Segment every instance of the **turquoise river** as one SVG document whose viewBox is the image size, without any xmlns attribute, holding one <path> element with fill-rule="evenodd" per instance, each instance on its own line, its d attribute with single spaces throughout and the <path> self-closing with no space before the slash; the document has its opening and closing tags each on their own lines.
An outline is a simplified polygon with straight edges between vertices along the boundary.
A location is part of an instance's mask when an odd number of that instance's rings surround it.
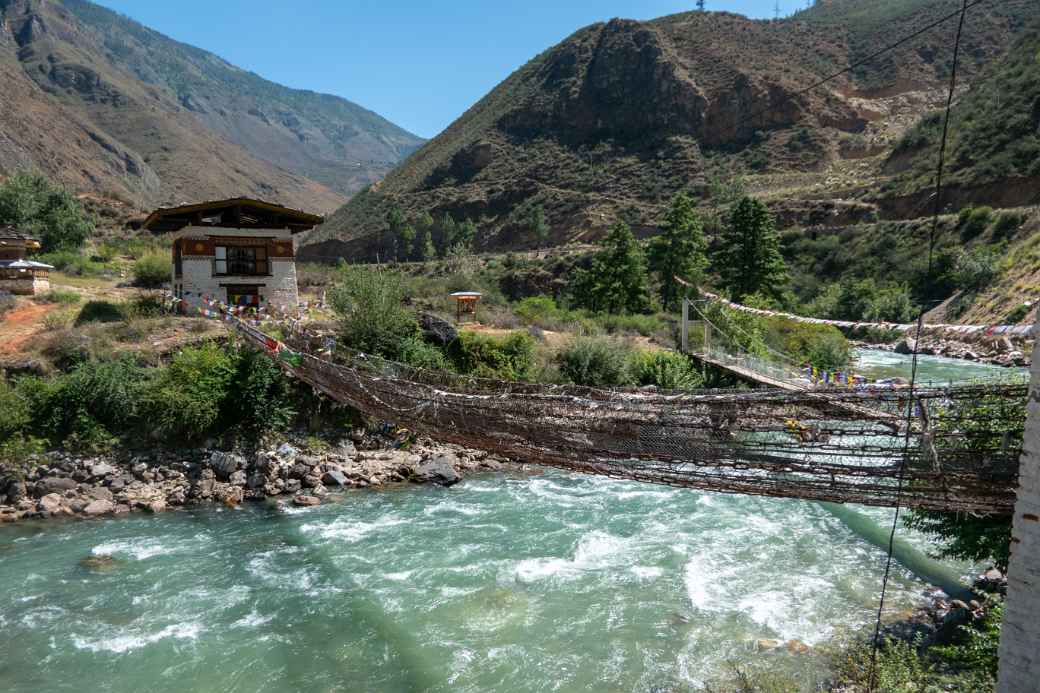
<svg viewBox="0 0 1040 693">
<path fill-rule="evenodd" d="M 690 691 L 733 663 L 762 662 L 797 670 L 813 658 L 780 649 L 762 654 L 758 640 L 798 641 L 813 646 L 840 631 L 870 622 L 876 609 L 885 554 L 877 545 L 892 511 L 694 492 L 555 472 L 532 475 L 496 474 L 470 478 L 450 489 L 409 486 L 386 490 L 350 492 L 323 506 L 285 512 L 262 502 L 234 510 L 215 507 L 98 521 L 43 522 L 0 527 L 0 691 Z M 927 560 L 927 540 L 903 531 L 890 605 L 894 612 L 909 608 L 931 582 L 953 584 L 972 567 Z M 920 376 L 940 381 L 1006 377 L 1008 370 L 925 357 Z M 864 351 L 859 370 L 880 375 L 907 375 L 907 357 Z M 118 559 L 108 570 L 87 570 L 80 561 L 91 555 Z"/>
</svg>

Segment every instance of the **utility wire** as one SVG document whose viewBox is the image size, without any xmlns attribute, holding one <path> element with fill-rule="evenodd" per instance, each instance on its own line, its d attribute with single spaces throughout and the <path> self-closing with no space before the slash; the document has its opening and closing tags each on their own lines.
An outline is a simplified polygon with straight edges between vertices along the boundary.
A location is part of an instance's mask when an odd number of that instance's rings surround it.
<svg viewBox="0 0 1040 693">
<path fill-rule="evenodd" d="M 894 544 L 900 513 L 905 470 L 911 439 L 911 428 L 915 404 L 914 396 L 918 366 L 919 347 L 925 310 L 923 305 L 918 316 L 912 355 L 912 367 L 909 387 L 910 395 L 908 403 L 906 433 L 904 448 L 897 475 L 897 485 L 894 514 L 888 544 L 886 562 L 875 625 L 869 672 L 868 686 L 871 693 L 876 690 L 877 658 L 880 641 L 881 620 L 893 558 Z M 960 43 L 966 14 L 968 9 L 982 0 L 969 4 L 963 0 L 954 43 L 951 72 L 941 137 L 939 145 L 936 178 L 934 213 L 929 235 L 927 278 L 930 283 L 934 268 L 934 250 L 940 214 L 942 209 L 942 181 L 951 109 L 955 90 Z"/>
</svg>

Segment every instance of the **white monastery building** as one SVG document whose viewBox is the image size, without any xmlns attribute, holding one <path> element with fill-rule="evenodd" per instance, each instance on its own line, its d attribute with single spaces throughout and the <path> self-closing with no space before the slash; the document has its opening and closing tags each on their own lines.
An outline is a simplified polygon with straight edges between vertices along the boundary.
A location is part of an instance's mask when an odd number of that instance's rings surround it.
<svg viewBox="0 0 1040 693">
<path fill-rule="evenodd" d="M 295 234 L 311 229 L 323 221 L 322 217 L 259 200 L 237 198 L 155 210 L 143 223 L 142 228 L 157 233 L 172 233 L 172 262 L 171 285 L 174 295 L 183 300 L 186 307 L 199 307 L 209 299 L 233 305 L 269 306 L 284 310 L 296 308 L 299 304 L 295 260 Z"/>
</svg>

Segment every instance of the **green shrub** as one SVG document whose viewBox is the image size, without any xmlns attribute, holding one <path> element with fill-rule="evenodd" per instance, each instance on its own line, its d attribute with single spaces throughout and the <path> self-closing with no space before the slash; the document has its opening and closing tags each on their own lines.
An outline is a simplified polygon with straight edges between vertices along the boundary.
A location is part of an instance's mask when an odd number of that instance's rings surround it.
<svg viewBox="0 0 1040 693">
<path fill-rule="evenodd" d="M 0 437 L 0 472 L 12 473 L 20 477 L 25 475 L 32 465 L 33 456 L 42 454 L 44 450 L 44 440 L 18 433 L 6 438 Z"/>
<path fill-rule="evenodd" d="M 522 299 L 513 306 L 513 310 L 519 318 L 527 324 L 535 324 L 545 320 L 555 320 L 559 318 L 561 310 L 552 298 L 545 296 L 533 296 Z"/>
<path fill-rule="evenodd" d="M 958 226 L 960 230 L 961 240 L 967 242 L 979 236 L 985 231 L 989 224 L 993 214 L 993 208 L 986 206 L 975 207 L 969 206 L 962 209 L 958 216 Z"/>
<path fill-rule="evenodd" d="M 74 329 L 63 329 L 55 332 L 49 337 L 42 351 L 59 370 L 68 371 L 91 358 L 91 341 L 87 336 Z"/>
<path fill-rule="evenodd" d="M 1000 266 L 1001 254 L 998 249 L 989 247 L 979 247 L 969 251 L 962 251 L 957 257 L 953 270 L 953 278 L 957 288 L 971 292 L 982 290 L 996 279 L 1000 274 Z"/>
<path fill-rule="evenodd" d="M 102 274 L 105 267 L 101 264 L 93 261 L 76 250 L 60 250 L 42 254 L 33 259 L 51 265 L 58 271 L 75 276 L 96 276 Z"/>
<path fill-rule="evenodd" d="M 580 338 L 575 340 L 557 355 L 557 359 L 561 376 L 569 382 L 580 385 L 602 387 L 632 385 L 634 380 L 631 371 L 632 350 L 629 346 L 615 339 L 601 338 Z"/>
<path fill-rule="evenodd" d="M 136 297 L 129 302 L 121 305 L 120 310 L 125 319 L 129 320 L 136 318 L 155 318 L 164 315 L 165 311 L 162 299 L 157 296 L 145 295 L 141 295 Z"/>
<path fill-rule="evenodd" d="M 171 273 L 171 262 L 169 257 L 158 253 L 151 253 L 138 258 L 133 265 L 134 284 L 142 288 L 157 289 L 162 287 L 170 281 Z"/>
<path fill-rule="evenodd" d="M 0 378 L 0 412 L 4 412 L 0 419 L 0 440 L 4 440 L 29 429 L 32 418 L 31 402 L 10 383 Z"/>
<path fill-rule="evenodd" d="M 503 338 L 471 332 L 459 332 L 459 337 L 448 346 L 447 355 L 457 370 L 461 373 L 504 380 L 524 380 L 529 378 L 534 364 L 534 339 L 526 333 L 513 333 Z"/>
<path fill-rule="evenodd" d="M 80 248 L 94 229 L 94 222 L 81 203 L 70 191 L 52 183 L 42 173 L 15 173 L 0 185 L 0 225 L 10 224 L 39 235 L 44 251 Z"/>
<path fill-rule="evenodd" d="M 272 359 L 257 350 L 245 349 L 234 354 L 235 369 L 223 406 L 223 417 L 226 427 L 236 430 L 241 429 L 255 435 L 286 429 L 296 415 L 293 403 L 293 382 Z"/>
<path fill-rule="evenodd" d="M 597 314 L 590 319 L 604 331 L 609 334 L 632 335 L 636 334 L 647 337 L 668 333 L 668 326 L 662 319 L 655 315 L 633 314 L 622 315 L 614 314 Z"/>
<path fill-rule="evenodd" d="M 1015 324 L 1019 323 L 1025 319 L 1032 308 L 1028 305 L 1023 303 L 1017 306 L 1010 312 L 1008 314 L 1004 321 L 1008 324 Z"/>
<path fill-rule="evenodd" d="M 403 342 L 401 346 L 400 360 L 404 363 L 420 369 L 439 371 L 451 371 L 451 365 L 443 351 L 434 345 L 428 343 L 417 337 L 410 337 Z"/>
<path fill-rule="evenodd" d="M 190 439 L 199 438 L 211 431 L 220 419 L 222 408 L 232 380 L 236 375 L 235 362 L 226 351 L 212 344 L 206 344 L 197 348 L 187 348 L 178 353 L 161 372 L 146 394 L 146 405 L 151 426 L 160 434 L 180 435 Z"/>
<path fill-rule="evenodd" d="M 399 358 L 402 344 L 409 338 L 419 335 L 419 327 L 415 316 L 403 306 L 406 293 L 406 281 L 404 276 L 397 272 L 348 266 L 342 269 L 339 281 L 330 292 L 329 299 L 339 318 L 341 336 L 346 344 L 355 349 L 393 359 Z"/>
<path fill-rule="evenodd" d="M 995 241 L 1009 240 L 1025 221 L 1025 216 L 1017 212 L 1003 211 L 997 215 L 993 224 L 993 237 Z"/>
<path fill-rule="evenodd" d="M 831 371 L 843 369 L 848 365 L 851 359 L 851 353 L 848 341 L 836 327 L 830 325 L 805 323 L 779 318 L 766 320 L 765 341 L 779 352 L 784 354 L 797 363 L 808 363 L 822 370 Z"/>
<path fill-rule="evenodd" d="M 59 289 L 53 289 L 35 298 L 36 301 L 42 303 L 51 303 L 65 305 L 76 305 L 83 299 L 77 292 Z"/>
<path fill-rule="evenodd" d="M 982 618 L 970 624 L 959 626 L 967 641 L 962 644 L 935 648 L 938 653 L 970 670 L 984 673 L 996 678 L 998 672 L 1000 635 L 1004 609 L 1004 600 L 997 596 L 991 596 L 986 605 L 986 611 Z"/>
<path fill-rule="evenodd" d="M 674 390 L 693 389 L 702 385 L 702 379 L 699 373 L 687 356 L 676 352 L 654 351 L 644 351 L 638 353 L 633 360 L 633 372 L 636 382 L 642 386 L 654 386 L 668 390 Z"/>
<path fill-rule="evenodd" d="M 84 304 L 74 323 L 78 326 L 93 322 L 115 322 L 123 320 L 125 316 L 123 309 L 118 305 L 108 301 L 102 300 L 92 300 Z"/>
</svg>

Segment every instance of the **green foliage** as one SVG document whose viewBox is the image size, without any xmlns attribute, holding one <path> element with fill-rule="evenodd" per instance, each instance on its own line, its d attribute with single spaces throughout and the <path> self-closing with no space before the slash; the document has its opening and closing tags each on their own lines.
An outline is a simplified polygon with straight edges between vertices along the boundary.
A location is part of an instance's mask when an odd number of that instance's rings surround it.
<svg viewBox="0 0 1040 693">
<path fill-rule="evenodd" d="M 575 304 L 597 312 L 620 313 L 637 313 L 647 311 L 650 305 L 645 256 L 627 224 L 618 221 L 601 244 L 602 249 L 593 256 L 590 269 L 576 270 L 572 285 L 572 298 Z"/>
<path fill-rule="evenodd" d="M 992 232 L 994 241 L 1000 241 L 1007 240 L 1014 236 L 1025 220 L 1025 216 L 1020 213 L 1008 211 L 1002 211 L 996 217 L 993 223 Z"/>
<path fill-rule="evenodd" d="M 720 277 L 722 285 L 734 300 L 739 301 L 751 294 L 760 293 L 779 299 L 788 280 L 785 263 L 780 253 L 780 244 L 773 220 L 764 204 L 750 197 L 743 197 L 732 210 L 728 223 L 723 229 L 718 250 L 713 258 L 714 266 Z"/>
<path fill-rule="evenodd" d="M 526 225 L 527 229 L 536 240 L 538 247 L 542 250 L 547 244 L 551 228 L 546 221 L 544 208 L 541 204 L 531 206 L 527 213 Z"/>
<path fill-rule="evenodd" d="M 828 285 L 806 308 L 807 314 L 815 317 L 854 321 L 908 323 L 915 319 L 917 310 L 912 300 L 909 288 L 906 284 L 878 285 L 872 277 L 858 280 L 848 279 Z"/>
<path fill-rule="evenodd" d="M 1005 321 L 1008 324 L 1015 324 L 1019 323 L 1025 319 L 1031 310 L 1031 306 L 1023 303 L 1018 305 L 1007 314 Z"/>
<path fill-rule="evenodd" d="M 674 277 L 678 276 L 698 286 L 702 283 L 708 263 L 706 255 L 707 246 L 700 221 L 695 210 L 695 204 L 691 197 L 684 192 L 680 192 L 673 199 L 662 228 L 662 234 L 652 242 L 648 255 L 650 268 L 657 276 L 662 306 L 667 310 L 677 310 L 686 290 Z"/>
<path fill-rule="evenodd" d="M 162 371 L 146 395 L 146 405 L 151 426 L 158 434 L 180 436 L 189 439 L 198 439 L 213 429 L 220 419 L 229 387 L 236 374 L 236 365 L 229 352 L 213 344 L 206 344 L 197 348 L 187 348 L 178 353 Z"/>
<path fill-rule="evenodd" d="M 96 262 L 83 255 L 77 250 L 68 250 L 62 249 L 36 256 L 35 260 L 51 265 L 58 271 L 75 276 L 99 276 L 105 271 L 104 265 Z"/>
<path fill-rule="evenodd" d="M 225 426 L 236 430 L 241 429 L 256 436 L 265 432 L 286 429 L 296 415 L 293 400 L 293 383 L 277 364 L 261 352 L 248 348 L 232 355 L 235 369 L 221 407 Z"/>
<path fill-rule="evenodd" d="M 402 305 L 406 295 L 406 280 L 402 274 L 382 269 L 374 269 L 348 266 L 341 271 L 339 280 L 329 293 L 330 304 L 339 317 L 340 334 L 344 342 L 354 349 L 392 359 L 398 359 L 404 341 L 419 334 L 419 327 L 415 316 Z"/>
<path fill-rule="evenodd" d="M 156 253 L 152 253 L 138 258 L 133 265 L 133 275 L 135 285 L 143 288 L 156 289 L 161 288 L 171 280 L 171 262 L 168 256 Z"/>
<path fill-rule="evenodd" d="M 61 250 L 74 250 L 82 247 L 88 237 L 93 233 L 94 223 L 75 196 L 63 188 L 53 184 L 40 173 L 19 173 L 10 177 L 0 187 L 0 223 L 13 225 L 23 231 L 39 236 L 42 248 L 46 252 Z"/>
<path fill-rule="evenodd" d="M 430 228 L 426 228 L 421 234 L 418 240 L 418 249 L 417 254 L 419 260 L 425 262 L 436 258 L 436 249 L 433 242 L 432 232 Z"/>
<path fill-rule="evenodd" d="M 958 226 L 960 230 L 960 234 L 962 242 L 967 242 L 972 240 L 983 234 L 989 225 L 994 212 L 991 207 L 985 206 L 976 207 L 968 206 L 961 210 L 958 216 Z"/>
<path fill-rule="evenodd" d="M 560 374 L 566 381 L 579 385 L 602 387 L 632 385 L 634 380 L 631 370 L 632 348 L 617 339 L 585 337 L 576 339 L 558 353 L 557 358 Z"/>
<path fill-rule="evenodd" d="M 1026 416 L 1026 401 L 1013 402 L 1001 397 L 983 394 L 971 401 L 958 401 L 934 415 L 934 428 L 938 433 L 959 434 L 956 446 L 984 452 L 1005 449 L 1019 449 L 1023 439 Z M 974 515 L 920 510 L 912 510 L 903 518 L 906 525 L 937 537 L 941 542 L 938 556 L 979 562 L 992 561 L 1003 570 L 1008 565 L 1011 534 L 1011 517 L 972 516 Z M 945 445 L 949 445 L 950 436 L 938 436 L 936 444 L 937 452 L 941 454 Z"/>
<path fill-rule="evenodd" d="M 513 306 L 514 313 L 527 324 L 534 324 L 545 320 L 558 319 L 563 312 L 552 298 L 545 296 L 533 296 L 522 299 Z"/>
<path fill-rule="evenodd" d="M 973 292 L 983 289 L 997 278 L 1001 272 L 1000 266 L 1002 254 L 999 249 L 981 246 L 969 251 L 963 251 L 957 256 L 952 275 L 956 286 L 964 291 Z"/>
<path fill-rule="evenodd" d="M 821 370 L 834 371 L 846 368 L 851 360 L 851 353 L 849 342 L 837 328 L 831 325 L 803 323 L 781 318 L 764 319 L 763 337 L 765 342 L 774 349 L 788 356 L 797 363 L 807 363 Z"/>
<path fill-rule="evenodd" d="M 434 371 L 452 371 L 452 365 L 441 349 L 434 345 L 426 342 L 418 337 L 409 337 L 402 343 L 399 357 L 400 361 L 417 368 Z"/>
<path fill-rule="evenodd" d="M 38 438 L 21 433 L 17 433 L 9 437 L 0 437 L 0 472 L 13 473 L 17 476 L 21 476 L 28 472 L 32 464 L 32 458 L 43 453 L 45 449 L 44 441 Z"/>
<path fill-rule="evenodd" d="M 516 381 L 529 379 L 534 363 L 534 340 L 529 334 L 517 332 L 502 338 L 471 332 L 463 331 L 447 348 L 447 355 L 458 372 L 488 378 Z"/>
<path fill-rule="evenodd" d="M 656 351 L 644 351 L 638 353 L 633 360 L 633 373 L 636 383 L 642 386 L 652 385 L 667 390 L 683 390 L 701 387 L 703 383 L 699 372 L 687 356 L 676 352 Z"/>
<path fill-rule="evenodd" d="M 78 326 L 93 322 L 115 322 L 123 320 L 126 315 L 120 305 L 104 300 L 93 300 L 87 302 L 81 309 L 74 323 Z"/>
<path fill-rule="evenodd" d="M 10 383 L 6 380 L 0 378 L 0 411 L 3 415 L 0 419 L 0 440 L 5 440 L 27 429 L 32 421 L 33 413 L 31 407 L 31 402 Z"/>
<path fill-rule="evenodd" d="M 934 648 L 939 654 L 969 670 L 983 672 L 995 678 L 998 672 L 1000 635 L 1005 603 L 1001 597 L 991 596 L 987 601 L 982 618 L 970 624 L 959 626 L 967 640 L 962 644 L 953 645 Z"/>
<path fill-rule="evenodd" d="M 51 303 L 63 305 L 74 305 L 79 303 L 82 299 L 81 295 L 77 292 L 59 289 L 52 289 L 45 294 L 38 296 L 35 300 L 42 303 Z"/>
</svg>

